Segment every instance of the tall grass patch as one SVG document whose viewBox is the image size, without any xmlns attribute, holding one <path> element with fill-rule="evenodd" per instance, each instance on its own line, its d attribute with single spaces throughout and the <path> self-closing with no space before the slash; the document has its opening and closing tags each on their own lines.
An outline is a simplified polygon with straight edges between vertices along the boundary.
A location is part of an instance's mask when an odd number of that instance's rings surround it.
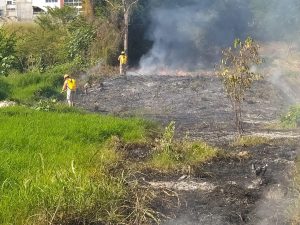
<svg viewBox="0 0 300 225">
<path fill-rule="evenodd" d="M 120 202 L 124 201 L 126 194 L 123 184 L 122 177 L 113 177 L 109 175 L 110 168 L 118 162 L 120 156 L 112 149 L 107 148 L 106 142 L 112 135 L 117 136 L 127 141 L 144 141 L 146 136 L 146 128 L 148 124 L 138 119 L 120 119 L 109 116 L 103 116 L 74 112 L 46 112 L 33 110 L 23 107 L 14 107 L 10 108 L 0 109 L 0 119 L 1 123 L 0 138 L 0 224 L 41 224 L 50 223 L 54 224 L 69 223 L 89 223 L 102 220 L 116 223 L 121 217 Z"/>
<path fill-rule="evenodd" d="M 11 93 L 11 87 L 4 79 L 0 78 L 0 100 L 3 100 L 9 97 Z"/>
<path fill-rule="evenodd" d="M 291 217 L 291 225 L 295 225 L 300 224 L 300 196 L 299 192 L 300 184 L 300 162 L 299 158 L 296 162 L 294 178 L 294 186 L 293 186 L 295 193 L 294 201 L 292 202 L 295 204 L 291 204 L 291 206 L 289 210 Z"/>
<path fill-rule="evenodd" d="M 163 171 L 167 171 L 179 169 L 186 166 L 196 165 L 200 164 L 217 156 L 220 151 L 216 148 L 207 144 L 207 143 L 201 141 L 197 141 L 193 142 L 185 140 L 174 140 L 175 126 L 175 122 L 171 122 L 165 129 L 163 136 L 159 139 L 153 155 L 150 161 L 148 162 L 151 167 Z"/>
<path fill-rule="evenodd" d="M 42 73 L 36 70 L 26 73 L 12 73 L 1 81 L 5 84 L 9 85 L 10 89 L 6 91 L 4 89 L 5 97 L 23 103 L 31 104 L 34 101 L 47 98 L 55 98 L 60 100 L 64 98 L 60 91 L 63 84 L 63 74 L 71 70 L 72 64 L 65 64 L 53 68 L 44 73 Z"/>
<path fill-rule="evenodd" d="M 266 144 L 270 144 L 272 141 L 273 140 L 267 137 L 261 136 L 249 135 L 245 135 L 247 136 L 243 136 L 236 138 L 232 144 L 232 146 L 236 147 L 240 146 L 247 147 L 251 147 Z"/>
</svg>

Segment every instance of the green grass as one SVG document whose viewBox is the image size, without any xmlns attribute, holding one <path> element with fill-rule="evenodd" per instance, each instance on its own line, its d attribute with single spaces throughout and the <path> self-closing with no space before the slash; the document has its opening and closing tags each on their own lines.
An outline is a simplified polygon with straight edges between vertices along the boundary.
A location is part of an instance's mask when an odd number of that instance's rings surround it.
<svg viewBox="0 0 300 225">
<path fill-rule="evenodd" d="M 194 165 L 199 165 L 217 156 L 220 151 L 219 149 L 209 145 L 207 143 L 199 141 L 192 142 L 186 141 L 178 142 L 180 141 L 174 141 L 169 147 L 169 149 L 158 149 L 154 154 L 151 160 L 148 162 L 151 168 L 154 168 L 166 172 L 174 170 L 179 170 L 184 167 Z"/>
<path fill-rule="evenodd" d="M 28 104 L 32 104 L 33 101 L 37 101 L 41 99 L 50 98 L 55 98 L 61 100 L 65 97 L 60 93 L 61 88 L 63 84 L 63 74 L 67 73 L 71 70 L 72 64 L 65 64 L 53 68 L 44 73 L 37 71 L 33 71 L 26 73 L 12 73 L 7 77 L 0 79 L 0 87 L 5 87 L 5 89 L 1 88 L 3 90 L 3 94 L 0 93 L 0 100 L 2 95 L 2 99 L 7 98 L 23 103 Z"/>
<path fill-rule="evenodd" d="M 193 142 L 185 140 L 180 141 L 174 139 L 175 129 L 175 122 L 171 121 L 165 129 L 164 133 L 158 142 L 153 155 L 151 159 L 148 163 L 149 167 L 157 169 L 161 171 L 168 172 L 174 170 L 180 170 L 184 167 L 194 165 L 198 165 L 217 156 L 220 151 L 217 148 L 210 146 L 204 142 L 198 141 Z"/>
<path fill-rule="evenodd" d="M 289 110 L 286 114 L 281 117 L 281 125 L 285 128 L 295 128 L 299 126 L 300 122 L 300 105 L 293 105 L 295 106 L 291 106 Z"/>
<path fill-rule="evenodd" d="M 260 136 L 246 135 L 248 136 L 243 136 L 239 137 L 233 141 L 232 145 L 238 147 L 236 146 L 250 147 L 265 144 L 269 144 L 271 143 L 271 139 L 266 137 Z"/>
<path fill-rule="evenodd" d="M 0 224 L 27 224 L 66 223 L 78 218 L 82 221 L 89 222 L 102 220 L 115 223 L 122 217 L 122 213 L 119 209 L 121 203 L 127 195 L 121 177 L 112 178 L 109 174 L 109 169 L 117 163 L 120 157 L 113 149 L 109 149 L 105 143 L 112 136 L 117 136 L 126 141 L 145 141 L 146 132 L 148 124 L 138 119 L 121 119 L 109 116 L 103 116 L 91 114 L 74 112 L 48 112 L 38 111 L 22 107 L 14 107 L 10 108 L 0 109 L 0 121 L 1 125 L 0 136 Z"/>
</svg>

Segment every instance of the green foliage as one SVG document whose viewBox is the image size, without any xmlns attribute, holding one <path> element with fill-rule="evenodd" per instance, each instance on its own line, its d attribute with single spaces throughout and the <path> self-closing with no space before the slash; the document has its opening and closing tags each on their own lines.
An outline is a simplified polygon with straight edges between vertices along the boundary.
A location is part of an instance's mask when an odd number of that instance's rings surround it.
<svg viewBox="0 0 300 225">
<path fill-rule="evenodd" d="M 65 42 L 67 41 L 67 37 L 66 33 L 60 30 L 45 30 L 40 27 L 33 24 L 23 24 L 25 25 L 11 26 L 9 25 L 5 26 L 6 31 L 11 33 L 15 33 L 17 42 L 16 43 L 16 54 L 17 62 L 15 68 L 22 72 L 38 69 L 42 72 L 51 67 L 58 64 L 64 64 L 67 60 L 67 54 L 65 48 Z"/>
<path fill-rule="evenodd" d="M 79 15 L 76 9 L 71 7 L 66 6 L 62 8 L 52 8 L 48 10 L 47 14 L 43 14 L 39 16 L 36 21 L 44 30 L 49 31 L 55 31 L 59 30 L 61 34 L 60 36 L 65 38 L 65 44 L 62 49 L 67 53 L 65 54 L 69 60 L 74 60 L 75 58 L 78 65 L 83 66 L 90 62 L 91 58 L 90 51 L 90 47 L 94 41 L 95 35 L 95 30 L 92 24 L 88 22 L 85 18 Z"/>
<path fill-rule="evenodd" d="M 87 25 L 79 28 L 73 32 L 72 33 L 72 37 L 69 43 L 68 44 L 68 54 L 71 59 L 78 57 L 83 64 L 86 64 L 88 59 L 90 59 L 90 54 L 89 56 L 90 51 L 90 47 L 92 42 L 95 37 L 95 33 L 92 27 Z"/>
<path fill-rule="evenodd" d="M 174 139 L 175 127 L 175 123 L 173 120 L 165 129 L 165 131 L 161 139 L 158 140 L 158 143 L 155 149 L 155 152 L 150 162 L 151 168 L 155 168 L 161 170 L 167 171 L 175 169 L 181 169 L 182 167 L 200 164 L 218 155 L 219 150 L 209 145 L 204 142 L 199 141 L 193 142 L 185 140 L 179 141 Z"/>
<path fill-rule="evenodd" d="M 15 64 L 11 64 L 12 56 L 5 58 L 5 69 L 4 73 L 6 73 L 11 69 L 15 69 L 21 72 L 25 72 L 33 70 L 37 70 L 44 72 L 55 66 L 71 62 L 75 65 L 74 69 L 80 70 L 84 69 L 95 62 L 101 61 L 110 66 L 114 66 L 118 65 L 117 58 L 122 44 L 123 20 L 122 1 L 110 1 L 112 5 L 104 1 L 94 1 L 96 17 L 92 20 L 80 15 L 76 9 L 71 7 L 55 8 L 49 8 L 47 13 L 38 15 L 34 23 L 19 23 L 7 24 L 3 27 L 8 34 L 15 34 L 16 45 L 15 49 L 16 53 L 14 57 Z"/>
<path fill-rule="evenodd" d="M 217 75 L 222 78 L 223 84 L 226 92 L 231 102 L 235 115 L 235 121 L 237 130 L 240 135 L 242 131 L 242 120 L 241 109 L 244 98 L 245 90 L 250 89 L 254 81 L 261 79 L 261 76 L 252 69 L 253 65 L 257 65 L 263 63 L 258 51 L 260 46 L 251 38 L 249 36 L 244 42 L 239 39 L 235 39 L 233 43 L 233 47 L 230 47 L 222 51 L 222 59 L 218 70 Z"/>
<path fill-rule="evenodd" d="M 169 152 L 171 151 L 171 147 L 173 143 L 174 139 L 175 127 L 175 122 L 173 121 L 171 121 L 167 127 L 166 127 L 162 137 L 159 141 L 159 146 L 158 144 L 159 149 L 158 150 L 160 151 Z"/>
<path fill-rule="evenodd" d="M 3 100 L 9 97 L 11 93 L 11 87 L 8 83 L 4 81 L 5 80 L 0 78 L 0 100 Z"/>
<path fill-rule="evenodd" d="M 281 123 L 284 127 L 289 128 L 294 128 L 299 127 L 300 121 L 300 105 L 293 105 L 295 106 L 291 106 L 289 110 L 286 114 L 281 117 Z"/>
<path fill-rule="evenodd" d="M 57 110 L 55 108 L 57 101 L 56 99 L 48 99 L 44 100 L 40 100 L 33 108 L 36 110 L 41 111 L 53 111 Z"/>
<path fill-rule="evenodd" d="M 89 224 L 93 221 L 102 221 L 112 224 L 119 224 L 120 220 L 125 220 L 123 208 L 127 193 L 123 177 L 112 177 L 109 172 L 111 167 L 120 159 L 115 150 L 106 148 L 105 141 L 112 136 L 118 136 L 126 141 L 144 141 L 146 135 L 146 122 L 136 119 L 120 119 L 113 117 L 74 112 L 49 112 L 33 110 L 23 107 L 0 108 L 1 127 L 0 132 L 0 166 L 0 223 L 20 225 L 25 223 L 30 224 L 44 224 L 50 222 L 54 224 L 68 224 L 84 222 Z"/>
<path fill-rule="evenodd" d="M 43 86 L 34 91 L 33 95 L 33 99 L 36 100 L 47 98 L 55 98 L 61 100 L 63 99 L 62 94 L 56 89 L 52 87 L 54 86 Z"/>
<path fill-rule="evenodd" d="M 13 26 L 15 25 L 6 25 L 5 28 L 7 32 L 16 34 L 16 51 L 17 51 L 16 55 L 18 63 L 15 68 L 22 72 L 30 70 L 37 70 L 43 72 L 54 66 L 67 63 L 79 58 L 80 66 L 83 66 L 91 61 L 90 47 L 93 43 L 95 34 L 93 25 L 89 23 L 82 17 L 78 13 L 76 9 L 69 7 L 65 7 L 61 8 L 55 8 L 49 9 L 47 13 L 39 15 L 36 20 L 36 24 L 28 24 Z"/>
<path fill-rule="evenodd" d="M 38 101 L 42 99 L 49 98 L 54 98 L 60 100 L 64 98 L 60 91 L 63 84 L 63 77 L 62 75 L 69 72 L 73 66 L 72 64 L 67 64 L 58 66 L 44 73 L 38 71 L 34 71 L 23 74 L 15 73 L 17 74 L 12 74 L 7 77 L 3 78 L 3 82 L 9 84 L 9 88 L 7 91 L 6 97 L 23 103 L 32 103 L 32 101 Z"/>
<path fill-rule="evenodd" d="M 65 32 L 69 26 L 78 18 L 78 12 L 76 8 L 68 6 L 65 6 L 61 8 L 54 8 L 48 7 L 47 9 L 47 13 L 38 15 L 35 22 L 41 27 L 46 30 L 52 30 L 63 29 Z"/>
<path fill-rule="evenodd" d="M 16 40 L 14 36 L 15 35 L 8 35 L 1 27 L 0 29 L 0 75 L 4 75 L 6 76 L 11 68 L 12 68 L 16 58 L 15 57 L 15 50 Z"/>
</svg>

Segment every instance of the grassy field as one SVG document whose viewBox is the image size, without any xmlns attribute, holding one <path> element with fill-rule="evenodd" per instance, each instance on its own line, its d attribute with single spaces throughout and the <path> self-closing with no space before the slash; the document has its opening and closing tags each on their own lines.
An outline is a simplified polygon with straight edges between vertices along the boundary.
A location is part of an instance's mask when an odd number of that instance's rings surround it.
<svg viewBox="0 0 300 225">
<path fill-rule="evenodd" d="M 155 169 L 166 172 L 173 172 L 194 164 L 200 164 L 216 156 L 219 150 L 200 142 L 178 141 L 174 139 L 175 124 L 171 123 L 160 138 L 160 131 L 156 133 L 157 142 L 148 139 L 150 130 L 153 130 L 153 124 L 137 118 L 123 119 L 110 116 L 102 116 L 67 107 L 59 102 L 66 98 L 60 92 L 63 81 L 63 74 L 70 71 L 70 65 L 61 65 L 53 68 L 43 73 L 33 71 L 23 74 L 13 73 L 6 77 L 0 78 L 0 100 L 11 100 L 27 106 L 19 106 L 0 109 L 0 224 L 6 225 L 43 224 L 89 224 L 97 223 L 114 224 L 146 224 L 150 221 L 155 221 L 155 212 L 151 210 L 151 203 L 139 202 L 145 198 L 145 191 L 138 186 L 128 186 L 126 179 L 130 174 L 146 168 Z M 127 144 L 142 144 L 153 147 L 149 156 L 146 161 L 142 163 L 130 161 L 116 146 L 116 140 L 121 143 L 121 148 Z M 126 168 L 116 169 L 121 165 Z"/>
<path fill-rule="evenodd" d="M 1 124 L 0 139 L 0 224 L 8 225 L 41 224 L 92 224 L 96 222 L 103 222 L 107 224 L 130 224 L 134 221 L 143 221 L 143 224 L 148 224 L 149 220 L 155 221 L 155 212 L 150 209 L 150 203 L 145 203 L 145 189 L 127 184 L 126 177 L 141 167 L 173 172 L 189 165 L 200 164 L 216 156 L 219 150 L 210 146 L 203 142 L 174 141 L 175 124 L 171 123 L 162 135 L 153 149 L 152 155 L 143 164 L 124 158 L 124 154 L 116 147 L 116 142 L 121 142 L 124 147 L 128 143 L 150 143 L 149 130 L 153 130 L 154 124 L 137 118 L 124 119 L 87 113 L 73 108 L 59 106 L 47 112 L 20 106 L 13 107 L 0 109 L 0 120 Z M 115 169 L 121 165 L 129 167 L 122 169 Z"/>
<path fill-rule="evenodd" d="M 105 143 L 113 136 L 117 136 L 125 141 L 145 141 L 148 123 L 138 119 L 119 119 L 114 117 L 72 112 L 43 112 L 21 107 L 0 109 L 0 119 L 1 123 L 0 138 L 0 224 L 48 224 L 66 222 L 78 218 L 82 221 L 89 222 L 102 220 L 111 222 L 116 221 L 122 217 L 119 208 L 126 196 L 126 190 L 123 185 L 122 177 L 115 177 L 109 176 L 109 169 L 115 165 L 120 157 L 114 150 L 107 148 Z"/>
</svg>

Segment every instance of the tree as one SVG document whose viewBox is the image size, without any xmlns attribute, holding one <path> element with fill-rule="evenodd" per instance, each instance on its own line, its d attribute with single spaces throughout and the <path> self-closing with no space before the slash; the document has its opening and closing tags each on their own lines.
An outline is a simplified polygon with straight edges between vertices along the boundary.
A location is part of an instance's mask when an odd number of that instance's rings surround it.
<svg viewBox="0 0 300 225">
<path fill-rule="evenodd" d="M 94 4 L 93 0 L 84 0 L 83 3 L 83 11 L 86 18 L 88 18 L 93 19 L 94 17 Z"/>
<path fill-rule="evenodd" d="M 128 55 L 128 36 L 129 30 L 130 14 L 131 16 L 133 6 L 137 4 L 139 0 L 121 0 L 121 2 L 118 2 L 114 4 L 113 1 L 109 0 L 105 0 L 105 2 L 109 3 L 109 5 L 111 5 L 113 9 L 120 10 L 122 10 L 123 16 L 123 34 L 124 34 L 123 38 L 123 42 L 124 52 L 125 50 Z"/>
<path fill-rule="evenodd" d="M 259 54 L 259 46 L 252 38 L 248 37 L 244 42 L 239 39 L 235 39 L 233 46 L 226 49 L 222 51 L 222 59 L 218 69 L 217 75 L 222 78 L 223 84 L 232 105 L 235 117 L 235 123 L 238 134 L 241 135 L 243 131 L 242 122 L 242 104 L 244 99 L 244 95 L 246 90 L 251 88 L 254 81 L 261 79 L 261 76 L 253 70 L 253 66 L 257 65 L 262 63 L 262 59 Z"/>
<path fill-rule="evenodd" d="M 53 30 L 62 29 L 65 31 L 75 22 L 78 17 L 78 13 L 76 8 L 68 6 L 65 6 L 61 8 L 52 8 L 48 7 L 48 9 L 47 13 L 41 14 L 39 14 L 35 20 L 36 23 L 42 28 L 46 30 Z"/>
<path fill-rule="evenodd" d="M 66 6 L 62 8 L 49 8 L 47 13 L 39 15 L 36 20 L 37 24 L 44 30 L 40 33 L 46 33 L 45 38 L 40 39 L 38 43 L 43 43 L 43 40 L 46 40 L 52 37 L 53 41 L 50 41 L 51 44 L 45 44 L 45 47 L 39 47 L 41 53 L 41 57 L 43 63 L 42 68 L 47 67 L 52 65 L 56 63 L 56 59 L 63 54 L 54 54 L 62 51 L 64 54 L 64 60 L 67 61 L 69 60 L 77 63 L 80 65 L 87 65 L 91 60 L 91 46 L 94 40 L 95 34 L 95 30 L 92 23 L 89 19 L 90 19 L 93 13 L 89 14 L 84 17 L 78 14 L 77 9 L 69 6 Z M 92 4 L 90 0 L 88 0 L 89 3 Z M 39 38 L 39 34 L 35 35 Z M 49 45 L 50 49 L 46 49 Z M 62 63 L 65 61 L 61 61 Z M 53 59 L 50 61 L 48 60 Z"/>
<path fill-rule="evenodd" d="M 124 49 L 127 53 L 128 55 L 128 34 L 129 28 L 128 30 L 129 24 L 129 19 L 131 12 L 132 7 L 139 1 L 137 0 L 122 0 L 123 9 L 124 23 Z"/>
<path fill-rule="evenodd" d="M 8 75 L 9 70 L 13 67 L 16 58 L 15 55 L 15 50 L 16 40 L 14 36 L 12 35 L 7 35 L 4 31 L 4 30 L 0 28 L 0 75 Z"/>
</svg>

